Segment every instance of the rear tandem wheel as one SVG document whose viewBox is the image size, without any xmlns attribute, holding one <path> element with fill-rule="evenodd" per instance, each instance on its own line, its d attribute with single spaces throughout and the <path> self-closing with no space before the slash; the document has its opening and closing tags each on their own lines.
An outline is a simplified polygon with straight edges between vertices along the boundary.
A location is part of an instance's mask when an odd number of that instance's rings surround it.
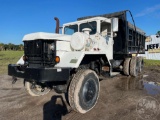
<svg viewBox="0 0 160 120">
<path fill-rule="evenodd" d="M 143 61 L 142 57 L 135 57 L 137 56 L 130 58 L 126 58 L 123 65 L 123 73 L 126 75 L 130 75 L 134 77 L 138 76 L 138 74 L 142 72 L 143 66 Z"/>
<path fill-rule="evenodd" d="M 123 66 L 123 70 L 124 74 L 128 76 L 129 74 L 130 76 L 129 66 L 130 68 L 130 62 L 131 58 L 125 58 L 125 60 Z"/>
</svg>

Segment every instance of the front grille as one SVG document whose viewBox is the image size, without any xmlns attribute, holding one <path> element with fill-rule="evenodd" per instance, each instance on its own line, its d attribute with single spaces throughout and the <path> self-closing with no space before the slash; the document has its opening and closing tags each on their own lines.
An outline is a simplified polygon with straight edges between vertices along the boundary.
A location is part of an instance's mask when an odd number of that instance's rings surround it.
<svg viewBox="0 0 160 120">
<path fill-rule="evenodd" d="M 56 47 L 56 42 L 52 40 L 34 40 L 30 41 L 24 41 L 24 53 L 27 59 L 25 62 L 30 67 L 51 67 L 55 65 L 55 63 L 54 59 L 56 55 L 56 50 L 55 45 Z M 53 47 L 50 46 L 54 46 L 54 50 Z"/>
</svg>

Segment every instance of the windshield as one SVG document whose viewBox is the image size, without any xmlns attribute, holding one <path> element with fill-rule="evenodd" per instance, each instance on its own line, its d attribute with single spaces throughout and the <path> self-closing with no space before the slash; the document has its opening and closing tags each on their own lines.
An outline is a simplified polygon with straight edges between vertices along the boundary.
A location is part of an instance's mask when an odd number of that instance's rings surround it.
<svg viewBox="0 0 160 120">
<path fill-rule="evenodd" d="M 78 25 L 72 25 L 68 26 L 65 26 L 64 30 L 64 34 L 71 35 L 76 32 L 78 32 Z"/>
<path fill-rule="evenodd" d="M 81 33 L 83 29 L 86 28 L 90 28 L 92 31 L 91 30 L 90 34 L 95 34 L 97 31 L 97 22 L 95 21 L 91 22 L 83 23 L 80 25 L 80 31 Z"/>
</svg>

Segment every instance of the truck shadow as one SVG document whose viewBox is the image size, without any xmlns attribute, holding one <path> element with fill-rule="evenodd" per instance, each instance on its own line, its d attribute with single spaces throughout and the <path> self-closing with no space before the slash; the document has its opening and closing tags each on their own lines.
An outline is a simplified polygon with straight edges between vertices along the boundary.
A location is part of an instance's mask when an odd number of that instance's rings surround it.
<svg viewBox="0 0 160 120">
<path fill-rule="evenodd" d="M 62 116 L 66 115 L 68 112 L 68 110 L 66 104 L 63 99 L 62 96 L 58 95 L 54 96 L 52 96 L 51 100 L 48 102 L 44 104 L 43 109 L 43 120 L 62 120 Z"/>
</svg>

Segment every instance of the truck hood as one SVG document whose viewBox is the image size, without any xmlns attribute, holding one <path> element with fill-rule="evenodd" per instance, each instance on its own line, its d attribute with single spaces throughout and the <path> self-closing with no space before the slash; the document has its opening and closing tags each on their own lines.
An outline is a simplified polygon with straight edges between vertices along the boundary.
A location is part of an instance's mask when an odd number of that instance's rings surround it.
<svg viewBox="0 0 160 120">
<path fill-rule="evenodd" d="M 42 40 L 55 40 L 66 41 L 70 41 L 71 39 L 71 35 L 58 34 L 54 33 L 50 33 L 40 32 L 35 32 L 37 33 L 32 33 L 28 34 L 23 37 L 23 41 L 28 41 L 41 39 Z"/>
</svg>

